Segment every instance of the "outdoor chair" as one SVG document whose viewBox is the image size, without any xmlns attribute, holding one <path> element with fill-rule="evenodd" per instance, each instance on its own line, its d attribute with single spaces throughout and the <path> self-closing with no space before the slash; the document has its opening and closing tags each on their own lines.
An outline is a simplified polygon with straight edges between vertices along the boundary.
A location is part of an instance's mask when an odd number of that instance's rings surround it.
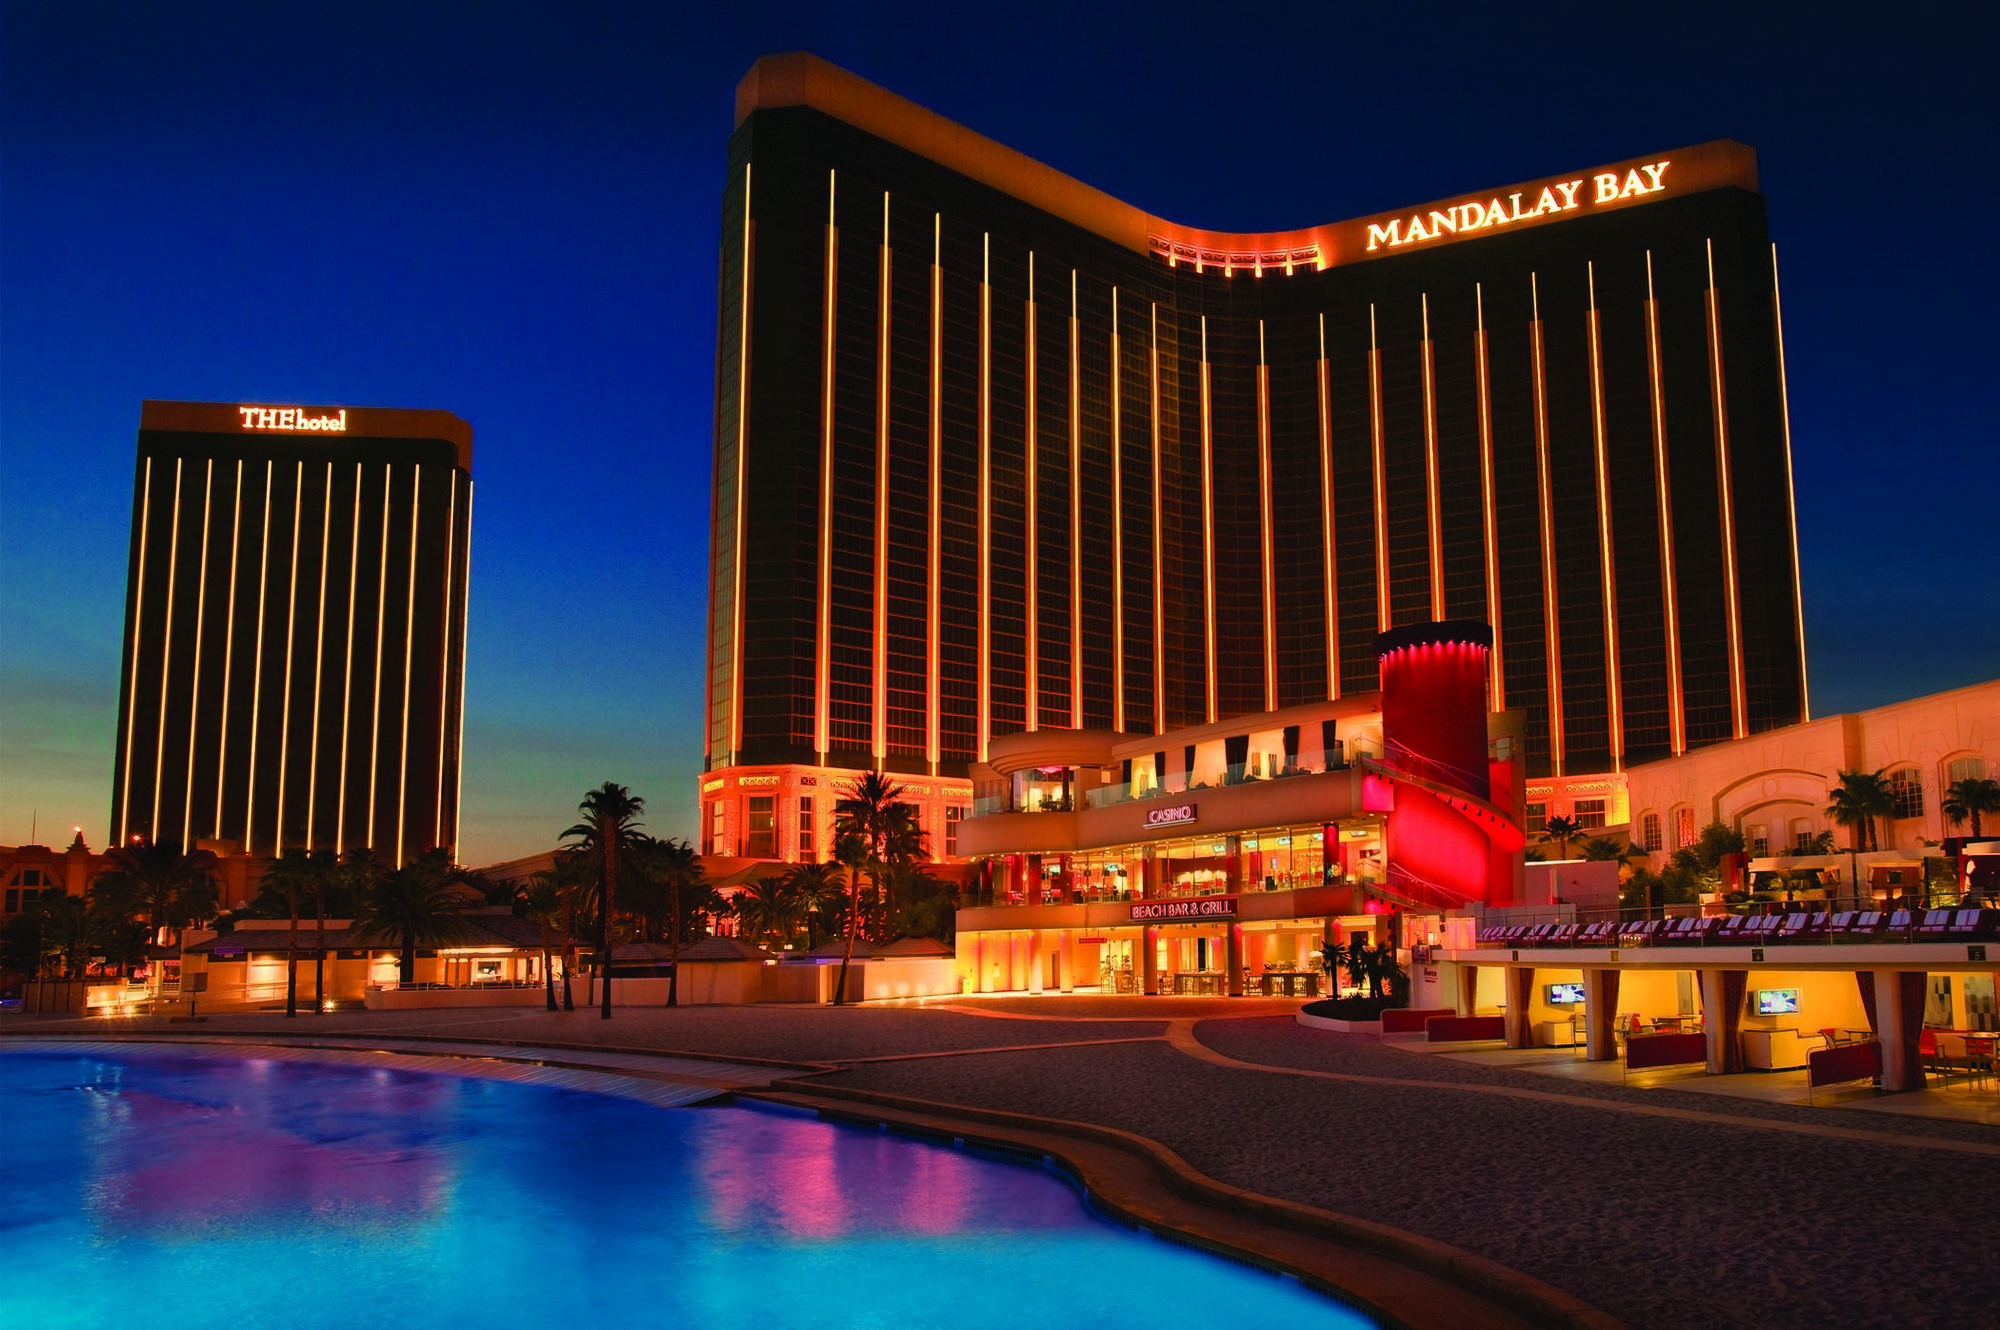
<svg viewBox="0 0 2000 1330">
<path fill-rule="evenodd" d="M 1918 941 L 1945 941 L 1951 928 L 1953 912 L 1946 909 L 1933 909 L 1925 912 L 1922 922 L 1917 925 L 1914 933 Z"/>
<path fill-rule="evenodd" d="M 1912 912 L 1906 909 L 1897 909 L 1890 913 L 1887 928 L 1888 933 L 1899 940 L 1909 940 L 1913 926 Z"/>
<path fill-rule="evenodd" d="M 1725 945 L 1738 941 L 1751 916 L 1731 914 L 1722 918 L 1710 939 L 1713 943 Z"/>
</svg>

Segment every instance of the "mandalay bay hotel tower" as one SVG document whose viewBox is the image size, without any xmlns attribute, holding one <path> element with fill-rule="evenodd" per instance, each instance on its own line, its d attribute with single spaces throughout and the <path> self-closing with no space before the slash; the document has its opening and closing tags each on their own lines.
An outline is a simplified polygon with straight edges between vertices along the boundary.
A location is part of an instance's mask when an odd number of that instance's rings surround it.
<svg viewBox="0 0 2000 1330">
<path fill-rule="evenodd" d="M 994 741 L 1027 730 L 1085 730 L 1142 738 L 1376 692 L 1378 634 L 1430 620 L 1490 625 L 1488 708 L 1519 713 L 1530 827 L 1540 795 L 1621 789 L 1624 767 L 1801 720 L 1806 697 L 1777 275 L 1752 149 L 1730 141 L 1662 151 L 1345 222 L 1231 235 L 1149 215 L 807 55 L 760 59 L 740 85 L 723 198 L 703 849 L 757 858 L 824 859 L 840 780 L 879 767 L 906 783 L 936 853 L 951 853 Z"/>
<path fill-rule="evenodd" d="M 298 847 L 342 852 L 365 848 L 398 865 L 436 846 L 456 850 L 471 500 L 471 428 L 445 411 L 147 401 L 140 424 L 112 814 L 114 835 L 269 858 Z"/>
</svg>

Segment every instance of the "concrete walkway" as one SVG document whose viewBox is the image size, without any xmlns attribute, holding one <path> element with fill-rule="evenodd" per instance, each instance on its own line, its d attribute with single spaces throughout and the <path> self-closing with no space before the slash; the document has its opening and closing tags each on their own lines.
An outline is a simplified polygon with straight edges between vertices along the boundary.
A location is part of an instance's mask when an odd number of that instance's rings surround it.
<svg viewBox="0 0 2000 1330">
<path fill-rule="evenodd" d="M 203 1036 L 296 1037 L 307 1032 L 533 1051 L 574 1061 L 585 1048 L 625 1055 L 793 1064 L 767 1091 L 879 1115 L 895 1112 L 995 1132 L 1046 1132 L 1083 1144 L 1106 1132 L 1173 1191 L 1249 1235 L 1255 1203 L 1287 1207 L 1278 1229 L 1329 1223 L 1330 1245 L 1355 1255 L 1357 1234 L 1385 1234 L 1374 1254 L 1425 1279 L 1444 1278 L 1477 1295 L 1483 1279 L 1496 1324 L 1532 1305 L 1539 1323 L 1659 1326 L 1948 1326 L 1990 1323 L 1995 1309 L 1990 1253 L 2000 1249 L 2000 1136 L 1985 1123 L 1727 1097 L 1661 1080 L 1638 1084 L 1553 1076 L 1477 1049 L 1464 1056 L 1418 1056 L 1376 1038 L 1306 1030 L 1291 1019 L 1297 1000 L 1046 997 L 817 1008 L 619 1009 L 608 1023 L 591 1012 L 497 1011 L 218 1016 L 198 1028 Z M 6 1017 L 0 1033 L 167 1033 L 164 1022 Z M 1392 1319 L 1416 1325 L 1472 1323 L 1398 1309 Z"/>
</svg>

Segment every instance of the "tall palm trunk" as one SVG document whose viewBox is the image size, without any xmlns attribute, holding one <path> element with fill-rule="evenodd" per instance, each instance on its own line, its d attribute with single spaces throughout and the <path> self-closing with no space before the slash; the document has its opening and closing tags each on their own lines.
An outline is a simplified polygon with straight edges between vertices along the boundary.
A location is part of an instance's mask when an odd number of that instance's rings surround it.
<svg viewBox="0 0 2000 1330">
<path fill-rule="evenodd" d="M 324 987 L 325 947 L 325 915 L 323 887 L 316 889 L 315 982 L 315 997 L 314 1010 L 323 1014 L 326 1010 L 326 998 Z"/>
<path fill-rule="evenodd" d="M 555 997 L 550 936 L 549 928 L 545 918 L 538 917 L 537 921 L 541 947 L 545 984 L 546 1009 L 552 1013 L 558 1010 Z"/>
<path fill-rule="evenodd" d="M 600 821 L 600 847 L 603 857 L 601 917 L 600 922 L 601 1019 L 608 1020 L 612 1015 L 610 925 L 615 893 L 617 846 L 605 839 L 603 833 L 611 830 L 604 821 Z"/>
<path fill-rule="evenodd" d="M 860 917 L 859 882 L 859 867 L 849 863 L 847 870 L 849 882 L 849 907 L 844 949 L 832 1005 L 838 1006 L 843 1003 L 853 947 Z"/>
<path fill-rule="evenodd" d="M 564 932 L 566 940 L 564 949 L 565 969 L 563 977 L 562 1011 L 575 1012 L 571 983 L 571 975 L 576 961 L 575 928 L 575 914 L 573 902 L 566 899 L 564 909 Z"/>
<path fill-rule="evenodd" d="M 671 870 L 673 874 L 669 884 L 669 920 L 671 965 L 669 979 L 669 990 L 666 1005 L 670 1008 L 677 1007 L 678 969 L 681 941 L 682 919 L 680 907 L 679 872 Z"/>
<path fill-rule="evenodd" d="M 286 1001 L 286 1018 L 294 1018 L 297 1014 L 297 946 L 299 915 L 299 902 L 295 893 L 290 895 L 290 922 L 288 936 Z"/>
</svg>

